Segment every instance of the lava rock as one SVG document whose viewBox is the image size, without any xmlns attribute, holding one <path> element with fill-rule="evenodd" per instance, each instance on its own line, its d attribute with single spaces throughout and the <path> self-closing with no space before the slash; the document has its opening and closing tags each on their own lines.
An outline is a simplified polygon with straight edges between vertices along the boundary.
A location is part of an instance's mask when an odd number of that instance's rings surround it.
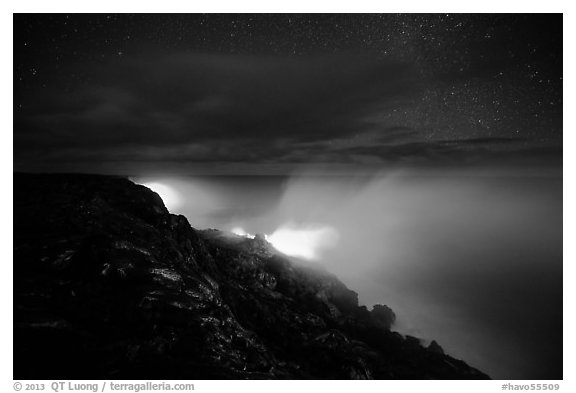
<svg viewBox="0 0 576 393">
<path fill-rule="evenodd" d="M 326 270 L 282 256 L 262 237 L 247 239 L 215 230 L 199 231 L 190 226 L 185 217 L 170 214 L 157 194 L 147 188 L 120 177 L 88 175 L 48 175 L 14 174 L 14 379 L 212 379 L 485 379 L 487 375 L 445 354 L 434 341 L 425 349 L 417 338 L 405 337 L 390 330 L 396 317 L 390 308 L 378 305 L 370 311 L 358 304 L 358 295 Z"/>
<path fill-rule="evenodd" d="M 386 329 L 390 329 L 396 320 L 396 316 L 392 309 L 384 305 L 377 304 L 373 306 L 371 313 L 375 321 Z"/>
</svg>

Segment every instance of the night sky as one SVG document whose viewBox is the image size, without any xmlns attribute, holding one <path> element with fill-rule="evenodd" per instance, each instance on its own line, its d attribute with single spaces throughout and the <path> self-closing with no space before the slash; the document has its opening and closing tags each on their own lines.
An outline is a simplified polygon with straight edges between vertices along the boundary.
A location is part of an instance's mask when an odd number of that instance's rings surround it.
<svg viewBox="0 0 576 393">
<path fill-rule="evenodd" d="M 561 168 L 562 155 L 562 15 L 403 14 L 222 14 L 132 15 L 75 14 L 14 15 L 14 169 L 25 171 L 71 171 L 128 174 L 167 173 L 271 174 L 286 173 L 301 166 L 363 171 L 401 166 L 439 167 L 486 166 L 525 168 Z"/>
</svg>

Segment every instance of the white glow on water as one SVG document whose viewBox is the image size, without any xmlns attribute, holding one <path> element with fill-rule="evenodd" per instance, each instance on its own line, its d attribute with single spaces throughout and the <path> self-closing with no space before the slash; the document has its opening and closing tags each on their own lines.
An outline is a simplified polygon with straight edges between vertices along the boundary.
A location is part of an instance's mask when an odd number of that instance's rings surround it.
<svg viewBox="0 0 576 393">
<path fill-rule="evenodd" d="M 161 183 L 157 182 L 150 182 L 148 183 L 144 183 L 142 184 L 158 194 L 162 199 L 166 207 L 170 210 L 176 209 L 182 205 L 182 199 L 179 193 L 171 187 Z"/>
</svg>

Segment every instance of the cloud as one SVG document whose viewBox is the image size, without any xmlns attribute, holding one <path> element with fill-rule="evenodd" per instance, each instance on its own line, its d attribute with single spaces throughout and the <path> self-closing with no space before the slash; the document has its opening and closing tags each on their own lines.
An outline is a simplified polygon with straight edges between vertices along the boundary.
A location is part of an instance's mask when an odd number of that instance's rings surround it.
<svg viewBox="0 0 576 393">
<path fill-rule="evenodd" d="M 36 94 L 27 111 L 16 119 L 16 143 L 23 147 L 56 147 L 95 148 L 122 145 L 164 145 L 201 143 L 212 144 L 219 140 L 268 140 L 311 141 L 344 136 L 362 129 L 361 116 L 414 89 L 410 73 L 401 65 L 376 62 L 367 58 L 324 57 L 307 60 L 196 54 L 166 54 L 132 59 L 121 63 L 112 63 L 97 67 L 75 66 L 86 69 L 88 82 L 73 93 L 55 88 Z"/>
<path fill-rule="evenodd" d="M 282 171 L 303 164 L 380 165 L 393 162 L 443 162 L 460 159 L 471 145 L 485 148 L 482 138 L 440 142 L 427 140 L 418 129 L 401 124 L 385 115 L 400 106 L 410 105 L 424 84 L 409 65 L 361 56 L 322 56 L 303 58 L 151 52 L 147 56 L 127 57 L 100 64 L 71 64 L 71 70 L 83 69 L 83 82 L 70 91 L 66 81 L 52 81 L 51 86 L 31 94 L 24 110 L 15 114 L 15 170 L 25 170 L 36 167 L 53 170 L 96 171 L 142 173 L 152 166 L 166 170 L 215 165 L 246 166 L 259 164 Z"/>
<path fill-rule="evenodd" d="M 469 138 L 448 140 L 444 140 L 437 142 L 444 145 L 477 145 L 500 144 L 517 143 L 526 142 L 526 138 L 516 138 L 494 137 L 486 137 L 482 138 Z"/>
</svg>

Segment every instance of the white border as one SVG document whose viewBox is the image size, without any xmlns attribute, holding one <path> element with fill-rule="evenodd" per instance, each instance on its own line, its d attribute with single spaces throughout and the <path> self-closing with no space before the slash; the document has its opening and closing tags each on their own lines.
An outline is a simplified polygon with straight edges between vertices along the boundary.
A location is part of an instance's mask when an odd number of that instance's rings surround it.
<svg viewBox="0 0 576 393">
<path fill-rule="evenodd" d="M 369 13 L 422 12 L 465 12 L 469 13 L 480 12 L 501 13 L 564 12 L 564 129 L 570 131 L 564 134 L 564 200 L 569 202 L 576 201 L 573 173 L 576 169 L 574 154 L 574 119 L 570 114 L 574 111 L 573 88 L 575 24 L 573 1 L 515 1 L 493 0 L 471 1 L 457 0 L 409 1 L 394 2 L 382 0 L 376 1 L 324 1 L 296 0 L 281 2 L 257 0 L 220 1 L 136 0 L 129 1 L 101 0 L 97 2 L 65 1 L 11 1 L 3 1 L 0 26 L 2 45 L 5 51 L 2 63 L 2 119 L 4 127 L 1 137 L 2 174 L 10 186 L 3 189 L 1 195 L 2 206 L 6 207 L 2 222 L 2 264 L 0 303 L 5 316 L 0 325 L 3 351 L 0 356 L 0 391 L 13 392 L 12 367 L 12 252 L 13 211 L 12 188 L 13 152 L 12 116 L 13 86 L 13 39 L 12 13 L 41 12 L 152 12 L 278 12 L 365 12 Z M 357 389 L 368 392 L 390 390 L 414 389 L 418 391 L 467 392 L 481 392 L 500 391 L 504 381 L 469 382 L 463 381 L 284 381 L 196 381 L 196 391 L 206 391 L 221 390 L 243 392 L 251 392 L 276 390 L 288 392 L 300 389 L 313 390 L 328 389 L 335 392 Z M 576 353 L 572 335 L 576 330 L 574 315 L 574 264 L 576 260 L 573 243 L 574 206 L 564 202 L 564 381 L 560 381 L 562 391 L 575 391 L 573 354 Z M 526 380 L 527 384 L 540 382 Z M 522 381 L 509 381 L 518 384 Z"/>
</svg>

